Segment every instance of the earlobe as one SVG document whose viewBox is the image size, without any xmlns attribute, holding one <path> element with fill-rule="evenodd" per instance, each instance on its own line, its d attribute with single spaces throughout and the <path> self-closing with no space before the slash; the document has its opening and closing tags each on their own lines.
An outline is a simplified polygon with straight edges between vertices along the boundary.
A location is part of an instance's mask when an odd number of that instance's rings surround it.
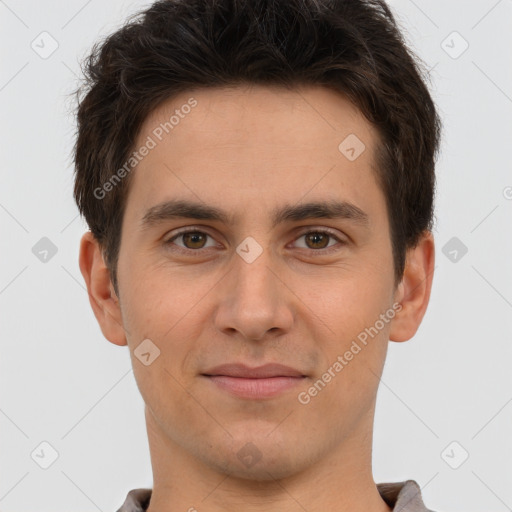
<svg viewBox="0 0 512 512">
<path fill-rule="evenodd" d="M 390 341 L 400 342 L 409 340 L 417 331 L 426 311 L 430 297 L 435 261 L 435 249 L 433 236 L 430 231 L 425 231 L 421 237 L 417 245 L 407 251 L 405 270 L 401 281 L 397 288 L 395 295 L 395 301 L 400 303 L 402 307 L 391 323 L 390 334 Z"/>
<path fill-rule="evenodd" d="M 109 271 L 105 264 L 100 246 L 92 233 L 88 231 L 81 238 L 79 254 L 79 265 L 86 284 L 91 306 L 104 336 L 111 342 L 117 345 L 127 345 L 126 335 L 124 330 L 119 302 L 111 282 Z"/>
</svg>

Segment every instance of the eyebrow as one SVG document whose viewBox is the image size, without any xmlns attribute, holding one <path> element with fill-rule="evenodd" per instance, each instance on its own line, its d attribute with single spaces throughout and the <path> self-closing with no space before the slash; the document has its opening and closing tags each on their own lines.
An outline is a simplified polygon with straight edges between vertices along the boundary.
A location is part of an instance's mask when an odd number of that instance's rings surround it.
<svg viewBox="0 0 512 512">
<path fill-rule="evenodd" d="M 362 226 L 368 226 L 369 220 L 368 214 L 350 202 L 333 200 L 322 202 L 311 202 L 294 205 L 288 204 L 273 209 L 271 215 L 272 228 L 284 222 L 323 218 L 336 219 L 346 219 Z M 165 221 L 177 218 L 190 218 L 201 220 L 218 221 L 228 225 L 234 223 L 235 218 L 226 211 L 216 207 L 193 201 L 173 199 L 163 202 L 149 208 L 141 219 L 141 229 L 146 230 Z"/>
</svg>

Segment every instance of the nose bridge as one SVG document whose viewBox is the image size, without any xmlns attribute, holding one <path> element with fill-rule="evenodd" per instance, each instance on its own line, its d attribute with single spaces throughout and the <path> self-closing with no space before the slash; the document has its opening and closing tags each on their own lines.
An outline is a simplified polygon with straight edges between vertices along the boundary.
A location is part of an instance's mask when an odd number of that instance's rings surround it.
<svg viewBox="0 0 512 512">
<path fill-rule="evenodd" d="M 243 304 L 247 307 L 255 306 L 263 312 L 265 310 L 272 310 L 278 298 L 279 289 L 278 291 L 275 274 L 270 269 L 274 264 L 271 252 L 268 247 L 264 249 L 252 238 L 241 243 L 237 249 L 237 256 L 233 262 L 234 292 L 236 299 L 239 304 Z"/>
<path fill-rule="evenodd" d="M 266 250 L 252 262 L 248 262 L 240 256 L 240 261 L 236 262 L 234 266 L 235 280 L 237 291 L 244 299 L 253 298 L 260 302 L 262 300 L 267 301 L 275 297 L 274 289 L 276 284 L 275 282 L 276 278 L 274 273 L 270 269 L 272 265 L 270 251 Z"/>
<path fill-rule="evenodd" d="M 285 289 L 276 275 L 276 263 L 269 249 L 256 244 L 254 239 L 250 240 L 245 239 L 237 248 L 237 252 L 234 256 L 231 270 L 226 277 L 228 281 L 222 289 L 216 320 L 217 327 L 222 330 L 230 329 L 238 331 L 245 337 L 255 339 L 261 339 L 269 329 L 289 329 L 293 318 L 286 296 Z"/>
</svg>

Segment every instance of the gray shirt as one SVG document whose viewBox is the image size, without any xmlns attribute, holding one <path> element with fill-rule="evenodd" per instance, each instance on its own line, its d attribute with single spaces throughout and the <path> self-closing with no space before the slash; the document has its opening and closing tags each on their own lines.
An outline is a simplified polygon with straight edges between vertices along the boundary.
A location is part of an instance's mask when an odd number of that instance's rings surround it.
<svg viewBox="0 0 512 512">
<path fill-rule="evenodd" d="M 401 482 L 385 483 L 377 484 L 377 488 L 384 501 L 392 508 L 393 512 L 434 512 L 426 508 L 423 502 L 419 485 L 413 479 Z M 124 503 L 116 512 L 143 512 L 147 510 L 151 495 L 152 489 L 132 489 L 128 494 Z"/>
</svg>

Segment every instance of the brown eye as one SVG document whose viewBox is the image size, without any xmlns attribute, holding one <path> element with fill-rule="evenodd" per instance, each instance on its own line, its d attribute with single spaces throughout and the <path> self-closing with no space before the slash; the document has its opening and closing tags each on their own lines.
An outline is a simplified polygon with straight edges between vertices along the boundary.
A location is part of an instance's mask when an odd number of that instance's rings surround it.
<svg viewBox="0 0 512 512">
<path fill-rule="evenodd" d="M 194 249 L 199 249 L 203 247 L 206 242 L 206 237 L 204 233 L 198 232 L 189 232 L 181 235 L 184 243 L 187 248 Z"/>
<path fill-rule="evenodd" d="M 186 250 L 191 251 L 205 249 L 215 246 L 215 243 L 211 235 L 201 231 L 195 230 L 190 230 L 178 233 L 164 242 L 164 245 L 171 249 L 187 251 Z"/>
<path fill-rule="evenodd" d="M 307 244 L 309 248 L 317 249 L 321 249 L 325 248 L 328 244 L 329 238 L 333 238 L 331 236 L 325 233 L 317 232 L 312 232 L 305 235 L 306 244 Z"/>
<path fill-rule="evenodd" d="M 302 249 L 310 249 L 319 252 L 325 249 L 328 253 L 331 247 L 338 245 L 343 245 L 347 242 L 345 242 L 337 236 L 329 231 L 319 230 L 312 230 L 302 234 L 295 240 L 296 246 Z M 304 242 L 299 243 L 303 238 Z"/>
</svg>

